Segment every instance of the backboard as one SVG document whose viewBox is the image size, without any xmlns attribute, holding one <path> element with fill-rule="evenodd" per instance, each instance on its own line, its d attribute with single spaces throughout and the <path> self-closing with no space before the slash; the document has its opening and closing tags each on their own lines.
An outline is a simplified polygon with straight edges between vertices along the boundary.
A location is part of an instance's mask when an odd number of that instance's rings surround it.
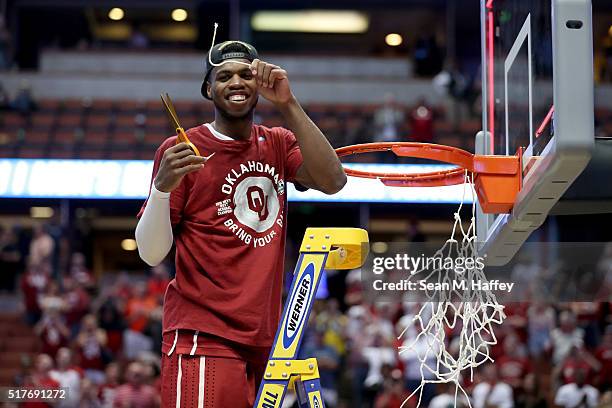
<svg viewBox="0 0 612 408">
<path fill-rule="evenodd" d="M 510 214 L 485 215 L 478 207 L 477 220 L 477 233 L 481 253 L 486 255 L 490 265 L 502 265 L 508 262 L 533 231 L 542 225 L 550 211 L 589 163 L 594 148 L 593 69 L 591 14 L 590 0 L 481 0 L 483 104 L 483 131 L 476 136 L 476 154 L 522 155 L 522 180 L 521 189 Z"/>
</svg>

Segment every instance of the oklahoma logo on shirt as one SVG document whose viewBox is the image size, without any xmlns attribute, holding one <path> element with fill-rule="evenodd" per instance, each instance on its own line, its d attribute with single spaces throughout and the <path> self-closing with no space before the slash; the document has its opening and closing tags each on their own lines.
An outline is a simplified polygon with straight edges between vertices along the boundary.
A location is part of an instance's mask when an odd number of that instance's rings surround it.
<svg viewBox="0 0 612 408">
<path fill-rule="evenodd" d="M 280 206 L 277 193 L 270 179 L 266 177 L 248 177 L 240 181 L 236 187 L 233 198 L 234 208 L 234 215 L 240 223 L 249 227 L 259 233 L 266 231 L 273 226 L 280 209 Z"/>
<path fill-rule="evenodd" d="M 279 176 L 274 166 L 256 161 L 248 161 L 240 165 L 239 169 L 232 169 L 225 178 L 221 190 L 229 198 L 216 203 L 218 216 L 233 213 L 234 217 L 228 217 L 223 224 L 237 237 L 247 245 L 253 245 L 253 247 L 261 247 L 269 244 L 278 233 L 273 228 L 275 224 L 282 228 L 283 218 L 279 196 L 285 195 L 284 182 Z"/>
</svg>

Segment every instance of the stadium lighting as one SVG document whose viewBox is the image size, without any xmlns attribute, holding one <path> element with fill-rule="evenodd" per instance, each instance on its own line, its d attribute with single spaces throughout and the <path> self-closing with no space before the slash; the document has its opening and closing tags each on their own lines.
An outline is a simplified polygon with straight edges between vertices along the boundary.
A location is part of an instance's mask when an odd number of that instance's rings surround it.
<svg viewBox="0 0 612 408">
<path fill-rule="evenodd" d="M 369 19 L 367 15 L 358 11 L 344 10 L 303 10 L 299 11 L 259 11 L 254 13 L 251 19 L 251 25 L 254 30 L 259 31 L 290 32 L 323 33 L 363 33 L 367 31 L 369 24 Z"/>
<path fill-rule="evenodd" d="M 31 207 L 30 210 L 30 214 L 31 218 L 50 218 L 53 216 L 54 212 L 53 208 L 49 207 Z"/>
<path fill-rule="evenodd" d="M 401 35 L 396 33 L 390 33 L 385 36 L 385 40 L 386 44 L 393 47 L 401 45 L 403 41 L 403 39 Z"/>
<path fill-rule="evenodd" d="M 116 7 L 114 8 L 113 8 L 109 11 L 108 16 L 111 20 L 117 21 L 122 20 L 125 14 L 123 9 Z"/>
<path fill-rule="evenodd" d="M 133 239 L 125 239 L 121 241 L 121 246 L 123 250 L 128 251 L 133 251 L 137 249 L 137 244 L 135 240 Z"/>
<path fill-rule="evenodd" d="M 184 9 L 178 8 L 172 11 L 171 16 L 174 21 L 181 22 L 186 20 L 188 16 L 188 12 Z"/>
<path fill-rule="evenodd" d="M 372 245 L 372 252 L 377 253 L 383 253 L 387 252 L 388 248 L 388 244 L 384 242 L 374 242 Z"/>
</svg>

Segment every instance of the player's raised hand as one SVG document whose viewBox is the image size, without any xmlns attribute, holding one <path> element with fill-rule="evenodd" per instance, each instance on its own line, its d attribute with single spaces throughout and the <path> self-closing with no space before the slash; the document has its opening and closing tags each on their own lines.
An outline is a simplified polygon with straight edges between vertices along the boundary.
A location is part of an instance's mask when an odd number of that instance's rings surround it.
<svg viewBox="0 0 612 408">
<path fill-rule="evenodd" d="M 197 156 L 189 146 L 185 143 L 178 143 L 165 151 L 161 160 L 159 169 L 155 178 L 154 183 L 156 189 L 162 192 L 171 192 L 179 185 L 183 177 L 187 174 L 200 170 L 204 165 L 213 155 L 207 157 Z"/>
<path fill-rule="evenodd" d="M 277 104 L 281 104 L 289 102 L 293 97 L 290 87 L 287 72 L 278 66 L 262 61 L 258 59 L 254 59 L 251 64 L 251 70 L 256 80 L 259 87 L 259 94 L 271 102 Z"/>
</svg>

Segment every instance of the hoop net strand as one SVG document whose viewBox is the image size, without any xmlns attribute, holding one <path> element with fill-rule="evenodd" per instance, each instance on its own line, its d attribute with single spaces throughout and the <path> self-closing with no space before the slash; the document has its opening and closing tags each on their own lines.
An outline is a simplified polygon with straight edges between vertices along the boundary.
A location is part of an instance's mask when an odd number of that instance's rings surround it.
<svg viewBox="0 0 612 408">
<path fill-rule="evenodd" d="M 451 268 L 445 268 L 444 262 L 439 262 L 440 269 L 428 270 L 423 269 L 414 271 L 407 279 L 417 278 L 440 284 L 446 282 L 451 289 L 426 292 L 427 301 L 421 306 L 411 321 L 398 336 L 398 340 L 405 340 L 405 345 L 399 346 L 399 354 L 411 353 L 417 357 L 422 382 L 402 404 L 403 408 L 411 398 L 418 394 L 417 408 L 421 405 L 423 388 L 426 384 L 453 383 L 455 387 L 455 407 L 459 400 L 459 391 L 465 397 L 465 401 L 471 407 L 469 396 L 461 384 L 464 372 L 468 373 L 472 381 L 474 369 L 486 362 L 493 362 L 490 352 L 491 347 L 498 343 L 493 328 L 494 324 L 500 325 L 505 320 L 504 306 L 499 303 L 492 291 L 472 290 L 471 281 L 488 282 L 482 268 L 465 268 L 461 272 Z M 465 170 L 465 180 L 461 202 L 454 216 L 454 223 L 451 236 L 433 256 L 435 258 L 477 258 L 477 249 L 475 219 L 475 205 L 476 199 L 473 187 L 473 174 Z M 467 230 L 463 225 L 460 214 L 464 204 L 468 188 L 472 198 L 471 218 Z M 453 288 L 452 281 L 464 281 L 466 290 L 459 291 Z M 452 348 L 447 333 L 454 330 L 458 332 Z M 418 333 L 411 342 L 406 335 L 409 328 Z"/>
</svg>

